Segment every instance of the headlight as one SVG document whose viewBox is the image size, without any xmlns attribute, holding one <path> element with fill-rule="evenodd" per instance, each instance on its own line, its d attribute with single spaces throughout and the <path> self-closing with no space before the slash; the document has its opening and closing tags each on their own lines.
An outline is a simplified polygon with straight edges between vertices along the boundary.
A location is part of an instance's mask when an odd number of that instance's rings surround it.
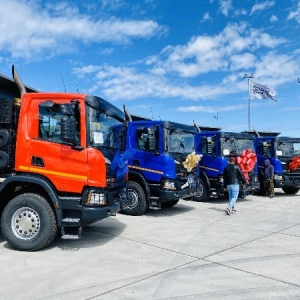
<svg viewBox="0 0 300 300">
<path fill-rule="evenodd" d="M 281 175 L 276 175 L 274 176 L 275 180 L 283 181 L 283 176 Z"/>
<path fill-rule="evenodd" d="M 252 178 L 252 182 L 253 182 L 257 183 L 258 181 L 258 176 L 256 175 L 255 174 Z"/>
<path fill-rule="evenodd" d="M 223 176 L 218 176 L 217 181 L 219 183 L 223 183 L 224 181 L 224 180 Z"/>
<path fill-rule="evenodd" d="M 93 191 L 90 191 L 88 195 L 87 202 L 88 205 L 105 205 L 107 204 L 107 200 L 105 194 L 105 193 Z"/>
<path fill-rule="evenodd" d="M 176 190 L 175 183 L 176 182 L 168 181 L 163 181 L 162 184 L 162 189 L 172 190 Z"/>
</svg>

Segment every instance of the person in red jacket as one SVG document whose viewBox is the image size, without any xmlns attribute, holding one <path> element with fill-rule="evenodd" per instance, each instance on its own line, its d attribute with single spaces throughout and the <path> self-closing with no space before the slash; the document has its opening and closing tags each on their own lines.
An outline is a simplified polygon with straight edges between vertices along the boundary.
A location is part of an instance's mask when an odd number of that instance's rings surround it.
<svg viewBox="0 0 300 300">
<path fill-rule="evenodd" d="M 232 212 L 236 212 L 235 205 L 235 203 L 238 197 L 240 186 L 242 183 L 242 187 L 246 182 L 244 175 L 238 165 L 235 164 L 236 160 L 235 157 L 230 157 L 229 162 L 229 163 L 225 168 L 223 174 L 224 182 L 224 186 L 226 190 L 227 188 L 229 199 L 229 206 L 225 211 L 229 216 Z"/>
</svg>

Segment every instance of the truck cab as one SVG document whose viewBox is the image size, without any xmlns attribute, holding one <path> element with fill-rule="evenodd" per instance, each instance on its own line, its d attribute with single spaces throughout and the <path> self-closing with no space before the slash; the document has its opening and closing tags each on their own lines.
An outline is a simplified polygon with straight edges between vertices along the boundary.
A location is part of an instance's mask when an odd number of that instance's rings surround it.
<svg viewBox="0 0 300 300">
<path fill-rule="evenodd" d="M 135 152 L 128 160 L 128 195 L 131 200 L 131 204 L 124 209 L 124 213 L 131 215 L 140 215 L 145 213 L 147 209 L 154 206 L 159 207 L 170 207 L 176 205 L 180 198 L 188 197 L 194 192 L 195 173 L 187 171 L 183 165 L 183 163 L 188 155 L 194 151 L 194 143 L 195 127 L 173 122 L 164 121 L 140 120 L 127 122 L 127 125 L 116 127 L 111 135 L 116 141 L 119 140 L 119 146 L 123 152 L 130 151 Z"/>
<path fill-rule="evenodd" d="M 224 196 L 224 189 L 223 170 L 228 164 L 229 156 L 242 157 L 247 155 L 249 156 L 252 151 L 254 156 L 254 137 L 250 134 L 243 132 L 238 133 L 234 132 L 224 132 L 216 128 L 210 129 L 206 127 L 206 131 L 197 131 L 195 139 L 196 153 L 202 154 L 202 158 L 199 162 L 197 173 L 198 179 L 197 190 L 197 194 L 193 197 L 195 201 L 202 201 L 209 200 L 210 197 L 217 198 Z M 253 193 L 259 190 L 258 171 L 256 162 L 250 171 L 246 171 L 244 174 L 247 181 L 246 190 Z"/>
<path fill-rule="evenodd" d="M 298 159 L 300 155 L 300 138 L 283 136 L 279 136 L 281 133 L 267 132 L 258 132 L 258 137 L 255 138 L 255 149 L 258 160 L 259 176 L 261 183 L 262 190 L 261 191 L 263 194 L 263 181 L 264 163 L 265 159 L 269 159 L 274 168 L 274 188 L 281 188 L 287 194 L 296 194 L 300 188 L 300 167 Z"/>
</svg>

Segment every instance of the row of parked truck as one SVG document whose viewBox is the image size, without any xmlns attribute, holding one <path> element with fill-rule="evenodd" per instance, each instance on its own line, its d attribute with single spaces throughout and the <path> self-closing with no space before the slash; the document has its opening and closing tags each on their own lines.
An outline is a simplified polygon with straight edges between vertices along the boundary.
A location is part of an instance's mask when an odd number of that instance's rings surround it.
<svg viewBox="0 0 300 300">
<path fill-rule="evenodd" d="M 59 233 L 63 239 L 79 239 L 83 226 L 116 214 L 121 211 L 129 215 L 141 215 L 154 205 L 161 208 L 175 206 L 180 199 L 191 198 L 196 201 L 203 201 L 224 196 L 223 170 L 228 163 L 228 158 L 233 155 L 237 157 L 248 183 L 246 188 L 249 193 L 263 193 L 262 177 L 265 159 L 269 158 L 275 169 L 275 187 L 281 187 L 286 194 L 296 194 L 300 187 L 300 174 L 296 160 L 300 153 L 300 138 L 279 137 L 279 133 L 245 132 L 224 132 L 219 128 L 204 127 L 167 121 L 156 121 L 132 115 L 124 107 L 123 111 L 101 98 L 77 93 L 44 93 L 24 85 L 13 66 L 13 80 L 0 75 L 0 201 L 1 229 L 4 237 L 13 249 L 32 251 L 40 250 L 50 244 Z M 187 160 L 196 158 L 192 167 L 187 167 Z"/>
</svg>

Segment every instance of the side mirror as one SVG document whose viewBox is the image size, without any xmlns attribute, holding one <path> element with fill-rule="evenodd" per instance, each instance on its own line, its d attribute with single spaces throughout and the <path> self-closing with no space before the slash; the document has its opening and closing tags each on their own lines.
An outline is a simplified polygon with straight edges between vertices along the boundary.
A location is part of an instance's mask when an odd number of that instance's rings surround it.
<svg viewBox="0 0 300 300">
<path fill-rule="evenodd" d="M 154 151 L 156 151 L 156 139 L 154 135 L 150 135 L 149 134 L 148 139 L 149 150 Z"/>
<path fill-rule="evenodd" d="M 62 140 L 69 143 L 76 144 L 76 121 L 74 117 L 70 117 L 64 116 L 66 117 L 61 118 L 61 136 Z"/>
</svg>

